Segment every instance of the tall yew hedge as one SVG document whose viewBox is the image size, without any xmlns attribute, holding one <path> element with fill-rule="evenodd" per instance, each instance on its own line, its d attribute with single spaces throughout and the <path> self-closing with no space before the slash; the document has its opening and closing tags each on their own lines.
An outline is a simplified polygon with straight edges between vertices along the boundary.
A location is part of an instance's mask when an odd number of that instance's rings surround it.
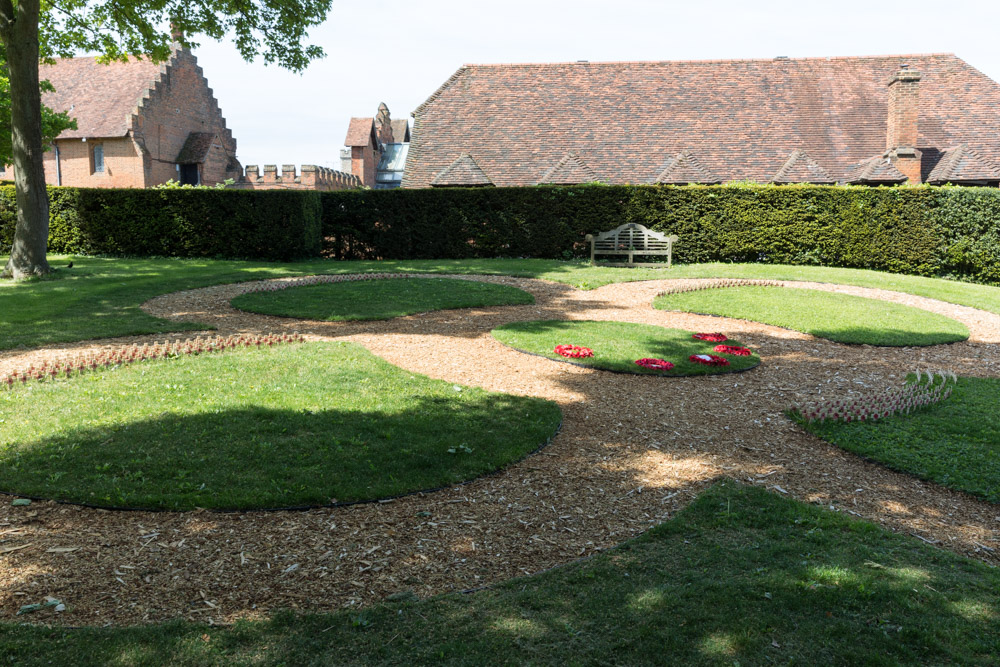
<svg viewBox="0 0 1000 667">
<path fill-rule="evenodd" d="M 633 221 L 681 237 L 674 251 L 676 262 L 760 262 L 854 267 L 923 275 L 944 275 L 1000 285 L 1000 189 L 948 187 L 855 187 L 740 185 L 717 186 L 582 186 L 565 187 L 473 188 L 410 190 L 362 190 L 316 193 L 296 191 L 158 190 L 108 190 L 51 188 L 51 251 L 84 254 L 256 258 L 285 260 L 322 254 L 337 259 L 427 259 L 513 257 L 561 258 L 587 255 L 583 236 Z M 0 188 L 0 251 L 7 251 L 13 236 L 13 187 Z"/>
<path fill-rule="evenodd" d="M 862 187 L 733 185 L 719 186 L 596 186 L 323 192 L 324 249 L 329 256 L 345 259 L 520 257 L 558 258 L 588 253 L 583 236 L 635 221 L 655 230 L 680 236 L 674 254 L 676 262 L 756 262 L 854 267 L 923 275 L 948 275 L 985 282 L 1000 282 L 1000 189 L 944 187 Z"/>
<path fill-rule="evenodd" d="M 318 193 L 277 190 L 262 192 L 207 189 L 95 189 L 55 187 L 49 189 L 50 207 L 49 251 L 58 253 L 102 255 L 253 258 L 277 260 L 288 260 L 319 255 L 321 248 L 321 200 Z M 7 252 L 12 244 L 14 227 L 14 188 L 0 186 L 0 252 Z"/>
</svg>

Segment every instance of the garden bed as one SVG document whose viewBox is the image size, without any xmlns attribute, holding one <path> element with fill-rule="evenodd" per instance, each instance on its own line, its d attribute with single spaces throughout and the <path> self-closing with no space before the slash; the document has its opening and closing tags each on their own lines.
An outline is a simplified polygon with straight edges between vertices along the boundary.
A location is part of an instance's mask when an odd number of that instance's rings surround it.
<svg viewBox="0 0 1000 667">
<path fill-rule="evenodd" d="M 511 323 L 493 330 L 491 335 L 499 341 L 517 350 L 579 365 L 616 372 L 673 377 L 716 374 L 748 370 L 760 364 L 760 357 L 740 343 L 715 332 L 694 332 L 635 323 L 570 320 L 549 320 Z"/>
</svg>

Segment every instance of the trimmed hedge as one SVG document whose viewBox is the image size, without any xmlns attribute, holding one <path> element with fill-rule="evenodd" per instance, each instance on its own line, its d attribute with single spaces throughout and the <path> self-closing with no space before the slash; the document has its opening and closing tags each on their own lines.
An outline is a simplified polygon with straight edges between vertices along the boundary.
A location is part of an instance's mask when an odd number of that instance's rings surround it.
<svg viewBox="0 0 1000 667">
<path fill-rule="evenodd" d="M 528 257 L 557 258 L 587 255 L 584 236 L 631 221 L 681 237 L 674 254 L 675 262 L 753 262 L 839 266 L 923 275 L 949 275 L 989 283 L 1000 283 L 1000 188 L 780 186 L 758 185 L 703 186 L 592 186 L 323 192 L 324 249 L 327 255 L 341 259 L 370 259 Z"/>
<path fill-rule="evenodd" d="M 1000 283 L 1000 189 L 952 187 L 853 187 L 742 185 L 719 186 L 579 186 L 568 187 L 476 188 L 409 190 L 357 190 L 319 193 L 296 191 L 50 189 L 52 216 L 50 247 L 54 252 L 117 255 L 206 256 L 284 260 L 321 254 L 338 259 L 430 259 L 512 257 L 563 258 L 587 254 L 584 236 L 631 221 L 681 237 L 674 250 L 676 262 L 758 262 L 852 267 L 922 275 L 946 275 L 987 283 Z M 9 248 L 13 233 L 13 188 L 0 186 L 0 241 Z"/>
<path fill-rule="evenodd" d="M 263 192 L 205 189 L 144 190 L 140 189 L 93 189 L 53 187 L 49 189 L 50 207 L 49 251 L 67 254 L 247 258 L 286 260 L 319 255 L 321 247 L 321 200 L 317 192 L 267 191 Z M 0 242 L 5 252 L 12 244 L 14 228 L 14 189 L 4 186 L 0 191 Z"/>
</svg>

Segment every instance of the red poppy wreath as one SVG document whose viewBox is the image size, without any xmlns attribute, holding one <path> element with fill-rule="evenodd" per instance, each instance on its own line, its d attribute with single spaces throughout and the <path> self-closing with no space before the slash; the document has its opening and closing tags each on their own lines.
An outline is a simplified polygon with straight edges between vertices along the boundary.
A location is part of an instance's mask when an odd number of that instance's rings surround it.
<svg viewBox="0 0 1000 667">
<path fill-rule="evenodd" d="M 729 340 L 726 336 L 720 333 L 696 333 L 691 335 L 695 339 L 711 342 L 721 343 Z"/>
<path fill-rule="evenodd" d="M 593 357 L 594 355 L 593 351 L 589 348 L 571 345 L 557 345 L 554 350 L 559 355 L 569 358 L 580 358 Z"/>
<path fill-rule="evenodd" d="M 744 347 L 731 345 L 717 345 L 714 349 L 714 351 L 722 354 L 726 354 L 738 356 L 751 356 L 752 353 L 750 349 Z"/>
<path fill-rule="evenodd" d="M 644 368 L 652 370 L 660 370 L 664 371 L 674 369 L 674 364 L 666 360 L 655 358 L 643 358 L 635 361 L 634 363 Z"/>
<path fill-rule="evenodd" d="M 728 366 L 729 362 L 727 359 L 713 354 L 696 354 L 689 357 L 689 361 L 710 366 Z"/>
</svg>

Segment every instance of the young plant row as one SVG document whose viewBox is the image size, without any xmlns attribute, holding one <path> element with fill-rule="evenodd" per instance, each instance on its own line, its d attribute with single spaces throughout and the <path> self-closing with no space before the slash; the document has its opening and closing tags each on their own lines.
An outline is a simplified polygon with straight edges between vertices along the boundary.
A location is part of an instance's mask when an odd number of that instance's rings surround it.
<svg viewBox="0 0 1000 667">
<path fill-rule="evenodd" d="M 836 399 L 793 406 L 791 412 L 807 422 L 838 421 L 848 423 L 855 421 L 872 421 L 899 414 L 909 414 L 917 409 L 938 403 L 949 398 L 958 377 L 952 372 L 924 372 L 917 370 L 915 380 L 906 382 L 903 386 L 896 388 L 888 388 L 880 392 L 849 399 Z"/>
<path fill-rule="evenodd" d="M 749 286 L 781 287 L 783 285 L 780 281 L 761 279 L 715 279 L 698 283 L 678 286 L 669 288 L 660 293 L 659 296 L 705 290 Z"/>
<path fill-rule="evenodd" d="M 174 358 L 186 355 L 196 355 L 204 353 L 213 353 L 242 348 L 257 348 L 304 341 L 304 337 L 299 334 L 270 334 L 266 335 L 243 334 L 223 337 L 198 337 L 181 341 L 134 345 L 82 355 L 74 359 L 46 360 L 37 366 L 33 364 L 26 369 L 16 370 L 0 378 L 0 387 L 10 389 L 19 384 L 37 381 L 53 380 L 59 377 L 69 378 L 88 371 L 116 367 L 146 360 Z"/>
</svg>

